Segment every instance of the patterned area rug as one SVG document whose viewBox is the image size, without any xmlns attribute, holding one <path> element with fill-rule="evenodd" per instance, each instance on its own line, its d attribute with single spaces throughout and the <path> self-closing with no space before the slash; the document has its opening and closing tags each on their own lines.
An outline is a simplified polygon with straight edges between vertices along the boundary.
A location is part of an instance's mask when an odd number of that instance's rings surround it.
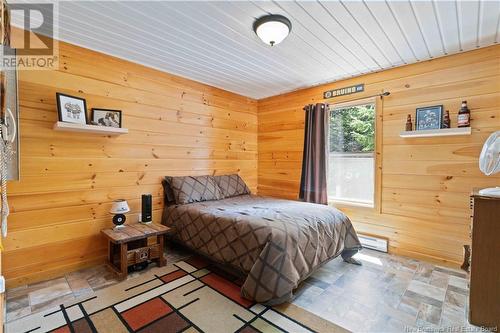
<svg viewBox="0 0 500 333">
<path fill-rule="evenodd" d="M 263 332 L 347 332 L 346 330 L 295 305 L 288 303 L 273 307 L 256 304 L 240 297 L 240 284 L 237 279 L 219 270 L 197 256 L 161 268 L 155 267 L 137 277 L 96 292 L 93 296 L 72 303 L 66 304 L 10 322 L 6 326 L 6 333 L 35 332 L 79 333 L 96 332 L 102 333 L 141 332 L 147 333 L 190 332 L 240 332 L 244 333 Z"/>
</svg>

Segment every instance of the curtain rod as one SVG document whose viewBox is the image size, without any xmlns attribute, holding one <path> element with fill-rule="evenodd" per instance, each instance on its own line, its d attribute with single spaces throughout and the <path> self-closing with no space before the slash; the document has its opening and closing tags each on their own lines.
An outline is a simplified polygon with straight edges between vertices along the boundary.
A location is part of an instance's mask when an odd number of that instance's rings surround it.
<svg viewBox="0 0 500 333">
<path fill-rule="evenodd" d="M 374 97 L 378 97 L 382 98 L 390 95 L 390 92 L 382 92 L 384 93 L 376 94 L 374 95 L 361 97 L 359 98 L 346 101 L 341 102 L 343 103 L 347 103 L 359 100 L 366 99 Z M 303 109 L 305 111 L 306 109 L 306 105 Z"/>
</svg>

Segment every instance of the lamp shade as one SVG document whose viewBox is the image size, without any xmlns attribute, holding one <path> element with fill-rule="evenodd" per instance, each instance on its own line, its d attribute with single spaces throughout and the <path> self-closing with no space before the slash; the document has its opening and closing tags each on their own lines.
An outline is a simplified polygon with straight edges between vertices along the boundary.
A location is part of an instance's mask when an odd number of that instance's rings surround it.
<svg viewBox="0 0 500 333">
<path fill-rule="evenodd" d="M 126 213 L 130 211 L 130 209 L 126 200 L 122 199 L 118 199 L 118 200 L 113 201 L 110 211 L 111 214 L 121 214 Z"/>
<path fill-rule="evenodd" d="M 261 17 L 255 21 L 253 27 L 254 31 L 261 40 L 265 43 L 272 46 L 276 45 L 283 41 L 289 34 L 291 30 L 291 23 L 289 19 L 281 15 L 267 15 L 262 17 Z"/>
</svg>

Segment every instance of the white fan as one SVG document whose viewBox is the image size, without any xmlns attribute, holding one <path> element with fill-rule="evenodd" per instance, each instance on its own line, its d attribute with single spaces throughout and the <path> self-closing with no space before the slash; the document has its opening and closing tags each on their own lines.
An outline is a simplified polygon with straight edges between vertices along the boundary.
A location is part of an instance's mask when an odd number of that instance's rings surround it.
<svg viewBox="0 0 500 333">
<path fill-rule="evenodd" d="M 496 131 L 489 136 L 482 149 L 479 161 L 479 167 L 482 172 L 488 176 L 500 172 L 500 131 Z M 479 191 L 480 195 L 500 197 L 500 187 L 496 187 L 492 188 L 486 188 Z"/>
</svg>

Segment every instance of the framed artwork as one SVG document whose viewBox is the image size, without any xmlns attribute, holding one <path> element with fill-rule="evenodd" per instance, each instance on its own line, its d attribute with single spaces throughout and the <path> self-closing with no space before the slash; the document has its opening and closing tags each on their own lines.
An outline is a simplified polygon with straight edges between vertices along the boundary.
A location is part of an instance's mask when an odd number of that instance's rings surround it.
<svg viewBox="0 0 500 333">
<path fill-rule="evenodd" d="M 443 105 L 438 105 L 436 106 L 424 107 L 416 109 L 416 113 L 415 130 L 421 130 L 440 129 L 442 125 L 442 121 Z"/>
<path fill-rule="evenodd" d="M 56 93 L 58 113 L 59 117 L 59 121 L 74 123 L 83 124 L 87 124 L 87 110 L 86 103 L 85 99 L 81 98 L 60 93 Z"/>
<path fill-rule="evenodd" d="M 101 126 L 120 128 L 122 127 L 122 112 L 119 110 L 102 109 L 96 108 L 92 108 L 92 112 L 91 119 L 93 124 Z"/>
</svg>

